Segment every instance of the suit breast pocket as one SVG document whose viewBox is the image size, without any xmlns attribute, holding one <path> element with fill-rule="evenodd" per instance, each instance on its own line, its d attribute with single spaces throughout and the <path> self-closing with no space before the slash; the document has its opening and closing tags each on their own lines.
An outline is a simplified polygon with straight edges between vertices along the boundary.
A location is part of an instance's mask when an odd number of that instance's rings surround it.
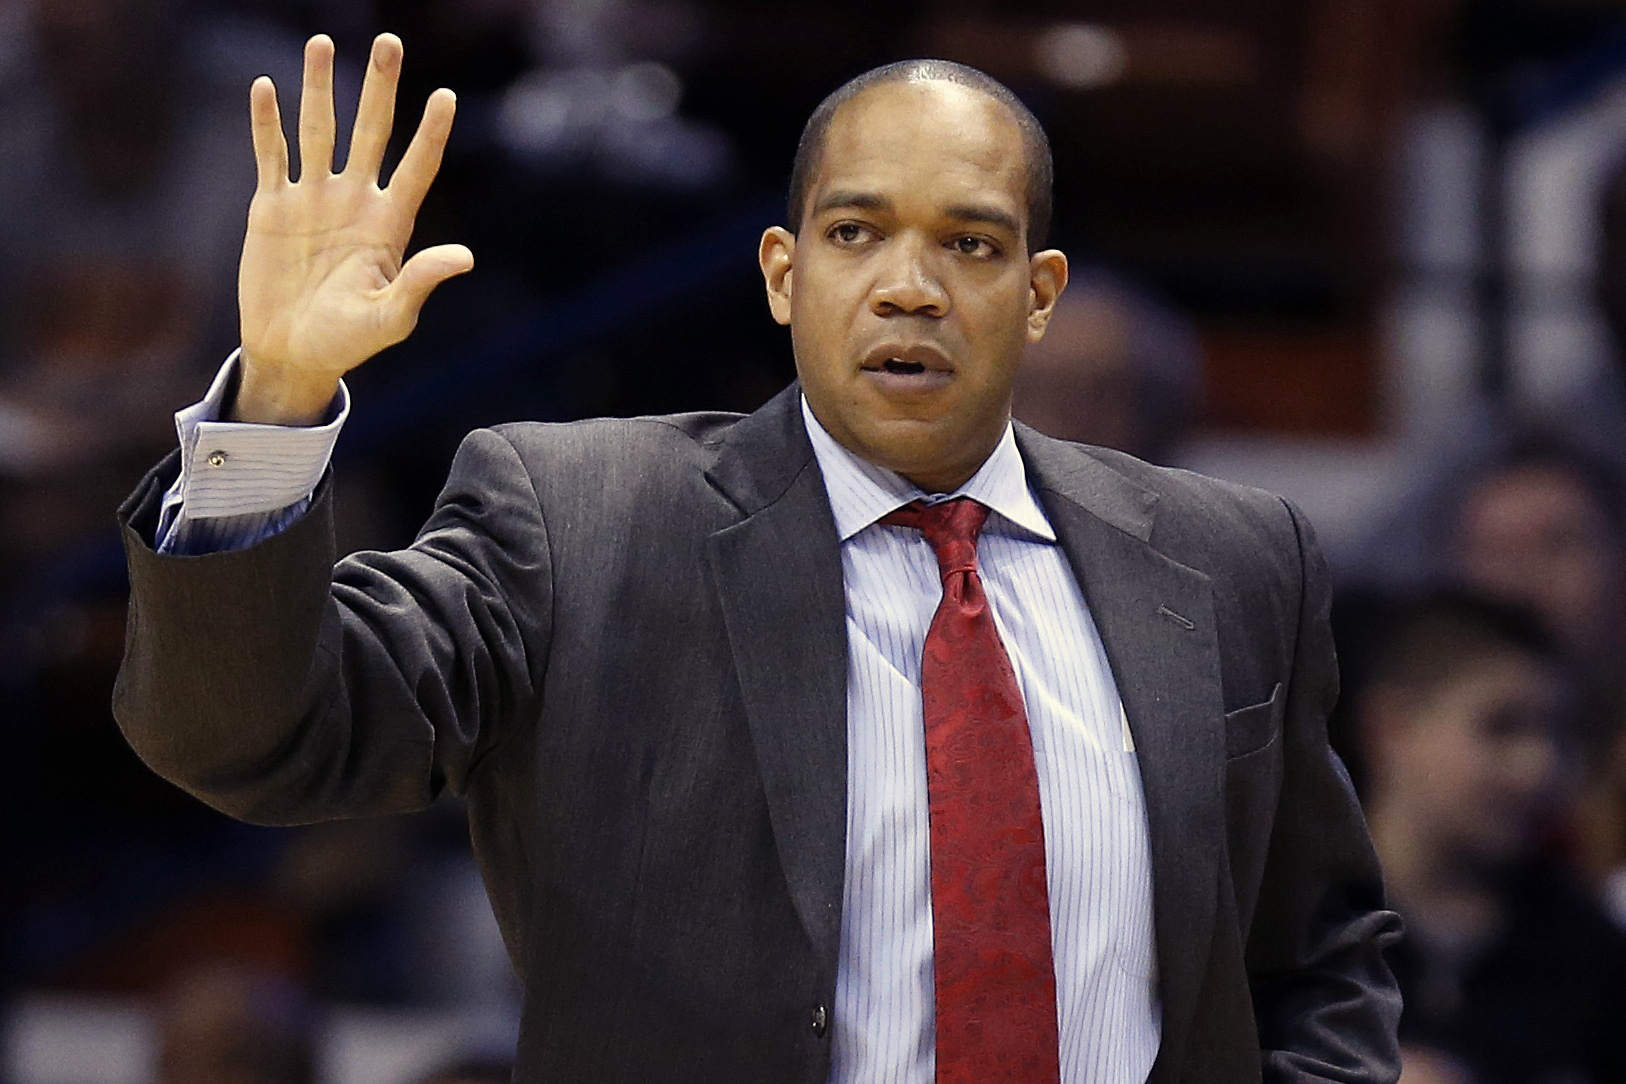
<svg viewBox="0 0 1626 1084">
<path fill-rule="evenodd" d="M 1269 700 L 1227 713 L 1224 718 L 1227 759 L 1231 761 L 1267 747 L 1280 731 L 1286 701 L 1285 686 L 1279 682 L 1275 685 Z"/>
</svg>

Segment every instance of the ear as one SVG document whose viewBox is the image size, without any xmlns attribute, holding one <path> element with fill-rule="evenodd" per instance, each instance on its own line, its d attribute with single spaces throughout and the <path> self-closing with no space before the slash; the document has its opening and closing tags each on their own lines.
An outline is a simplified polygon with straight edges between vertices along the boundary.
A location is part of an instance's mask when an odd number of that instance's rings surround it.
<svg viewBox="0 0 1626 1084">
<path fill-rule="evenodd" d="M 1059 250 L 1049 249 L 1036 253 L 1030 257 L 1030 295 L 1027 322 L 1027 338 L 1029 342 L 1037 342 L 1043 338 L 1057 302 L 1067 285 L 1069 273 L 1067 256 Z"/>
<path fill-rule="evenodd" d="M 788 326 L 791 321 L 792 273 L 796 236 L 785 228 L 775 226 L 764 231 L 759 247 L 759 264 L 764 280 L 769 307 L 773 319 L 781 325 Z"/>
</svg>

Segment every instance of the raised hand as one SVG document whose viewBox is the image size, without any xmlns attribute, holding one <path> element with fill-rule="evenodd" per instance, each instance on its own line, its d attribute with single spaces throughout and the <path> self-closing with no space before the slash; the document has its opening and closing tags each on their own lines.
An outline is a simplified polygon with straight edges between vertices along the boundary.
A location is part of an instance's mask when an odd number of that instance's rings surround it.
<svg viewBox="0 0 1626 1084">
<path fill-rule="evenodd" d="M 443 280 L 472 269 L 473 254 L 463 245 L 443 245 L 421 251 L 402 263 L 417 211 L 439 167 L 455 111 L 455 95 L 445 88 L 430 94 L 417 130 L 386 188 L 379 185 L 380 165 L 391 131 L 403 46 L 393 34 L 374 40 L 344 170 L 334 174 L 333 42 L 321 34 L 306 44 L 299 122 L 300 178 L 290 182 L 288 151 L 273 83 L 262 75 L 251 87 L 252 131 L 258 174 L 239 271 L 239 299 L 242 343 L 241 380 L 232 415 L 237 420 L 296 425 L 316 424 L 328 408 L 343 374 L 409 334 L 428 295 Z"/>
</svg>

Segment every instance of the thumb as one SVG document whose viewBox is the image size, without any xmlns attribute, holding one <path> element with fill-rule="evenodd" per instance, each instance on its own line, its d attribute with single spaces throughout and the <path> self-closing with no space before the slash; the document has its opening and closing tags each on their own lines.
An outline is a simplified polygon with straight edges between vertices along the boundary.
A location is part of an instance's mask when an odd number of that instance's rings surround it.
<svg viewBox="0 0 1626 1084">
<path fill-rule="evenodd" d="M 415 325 L 420 311 L 431 292 L 447 279 L 471 270 L 474 262 L 471 250 L 462 244 L 447 244 L 424 249 L 408 260 L 394 280 L 383 291 L 385 303 L 396 323 L 408 329 Z"/>
</svg>

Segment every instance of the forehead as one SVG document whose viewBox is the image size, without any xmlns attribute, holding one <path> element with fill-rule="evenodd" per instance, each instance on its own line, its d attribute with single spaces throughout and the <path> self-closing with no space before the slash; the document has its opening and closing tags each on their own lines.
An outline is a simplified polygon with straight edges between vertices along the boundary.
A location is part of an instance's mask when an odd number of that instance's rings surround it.
<svg viewBox="0 0 1626 1084">
<path fill-rule="evenodd" d="M 879 84 L 865 90 L 838 108 L 826 134 L 811 194 L 838 187 L 889 195 L 931 195 L 947 200 L 974 195 L 982 199 L 995 199 L 1019 213 L 1025 212 L 1027 162 L 1022 130 L 1008 108 L 982 92 L 942 80 L 909 80 Z"/>
<path fill-rule="evenodd" d="M 1495 527 L 1556 519 L 1572 521 L 1601 520 L 1604 514 L 1596 495 L 1576 473 L 1560 465 L 1539 463 L 1515 467 L 1483 479 L 1471 490 L 1464 506 L 1462 519 L 1467 528 Z"/>
</svg>

